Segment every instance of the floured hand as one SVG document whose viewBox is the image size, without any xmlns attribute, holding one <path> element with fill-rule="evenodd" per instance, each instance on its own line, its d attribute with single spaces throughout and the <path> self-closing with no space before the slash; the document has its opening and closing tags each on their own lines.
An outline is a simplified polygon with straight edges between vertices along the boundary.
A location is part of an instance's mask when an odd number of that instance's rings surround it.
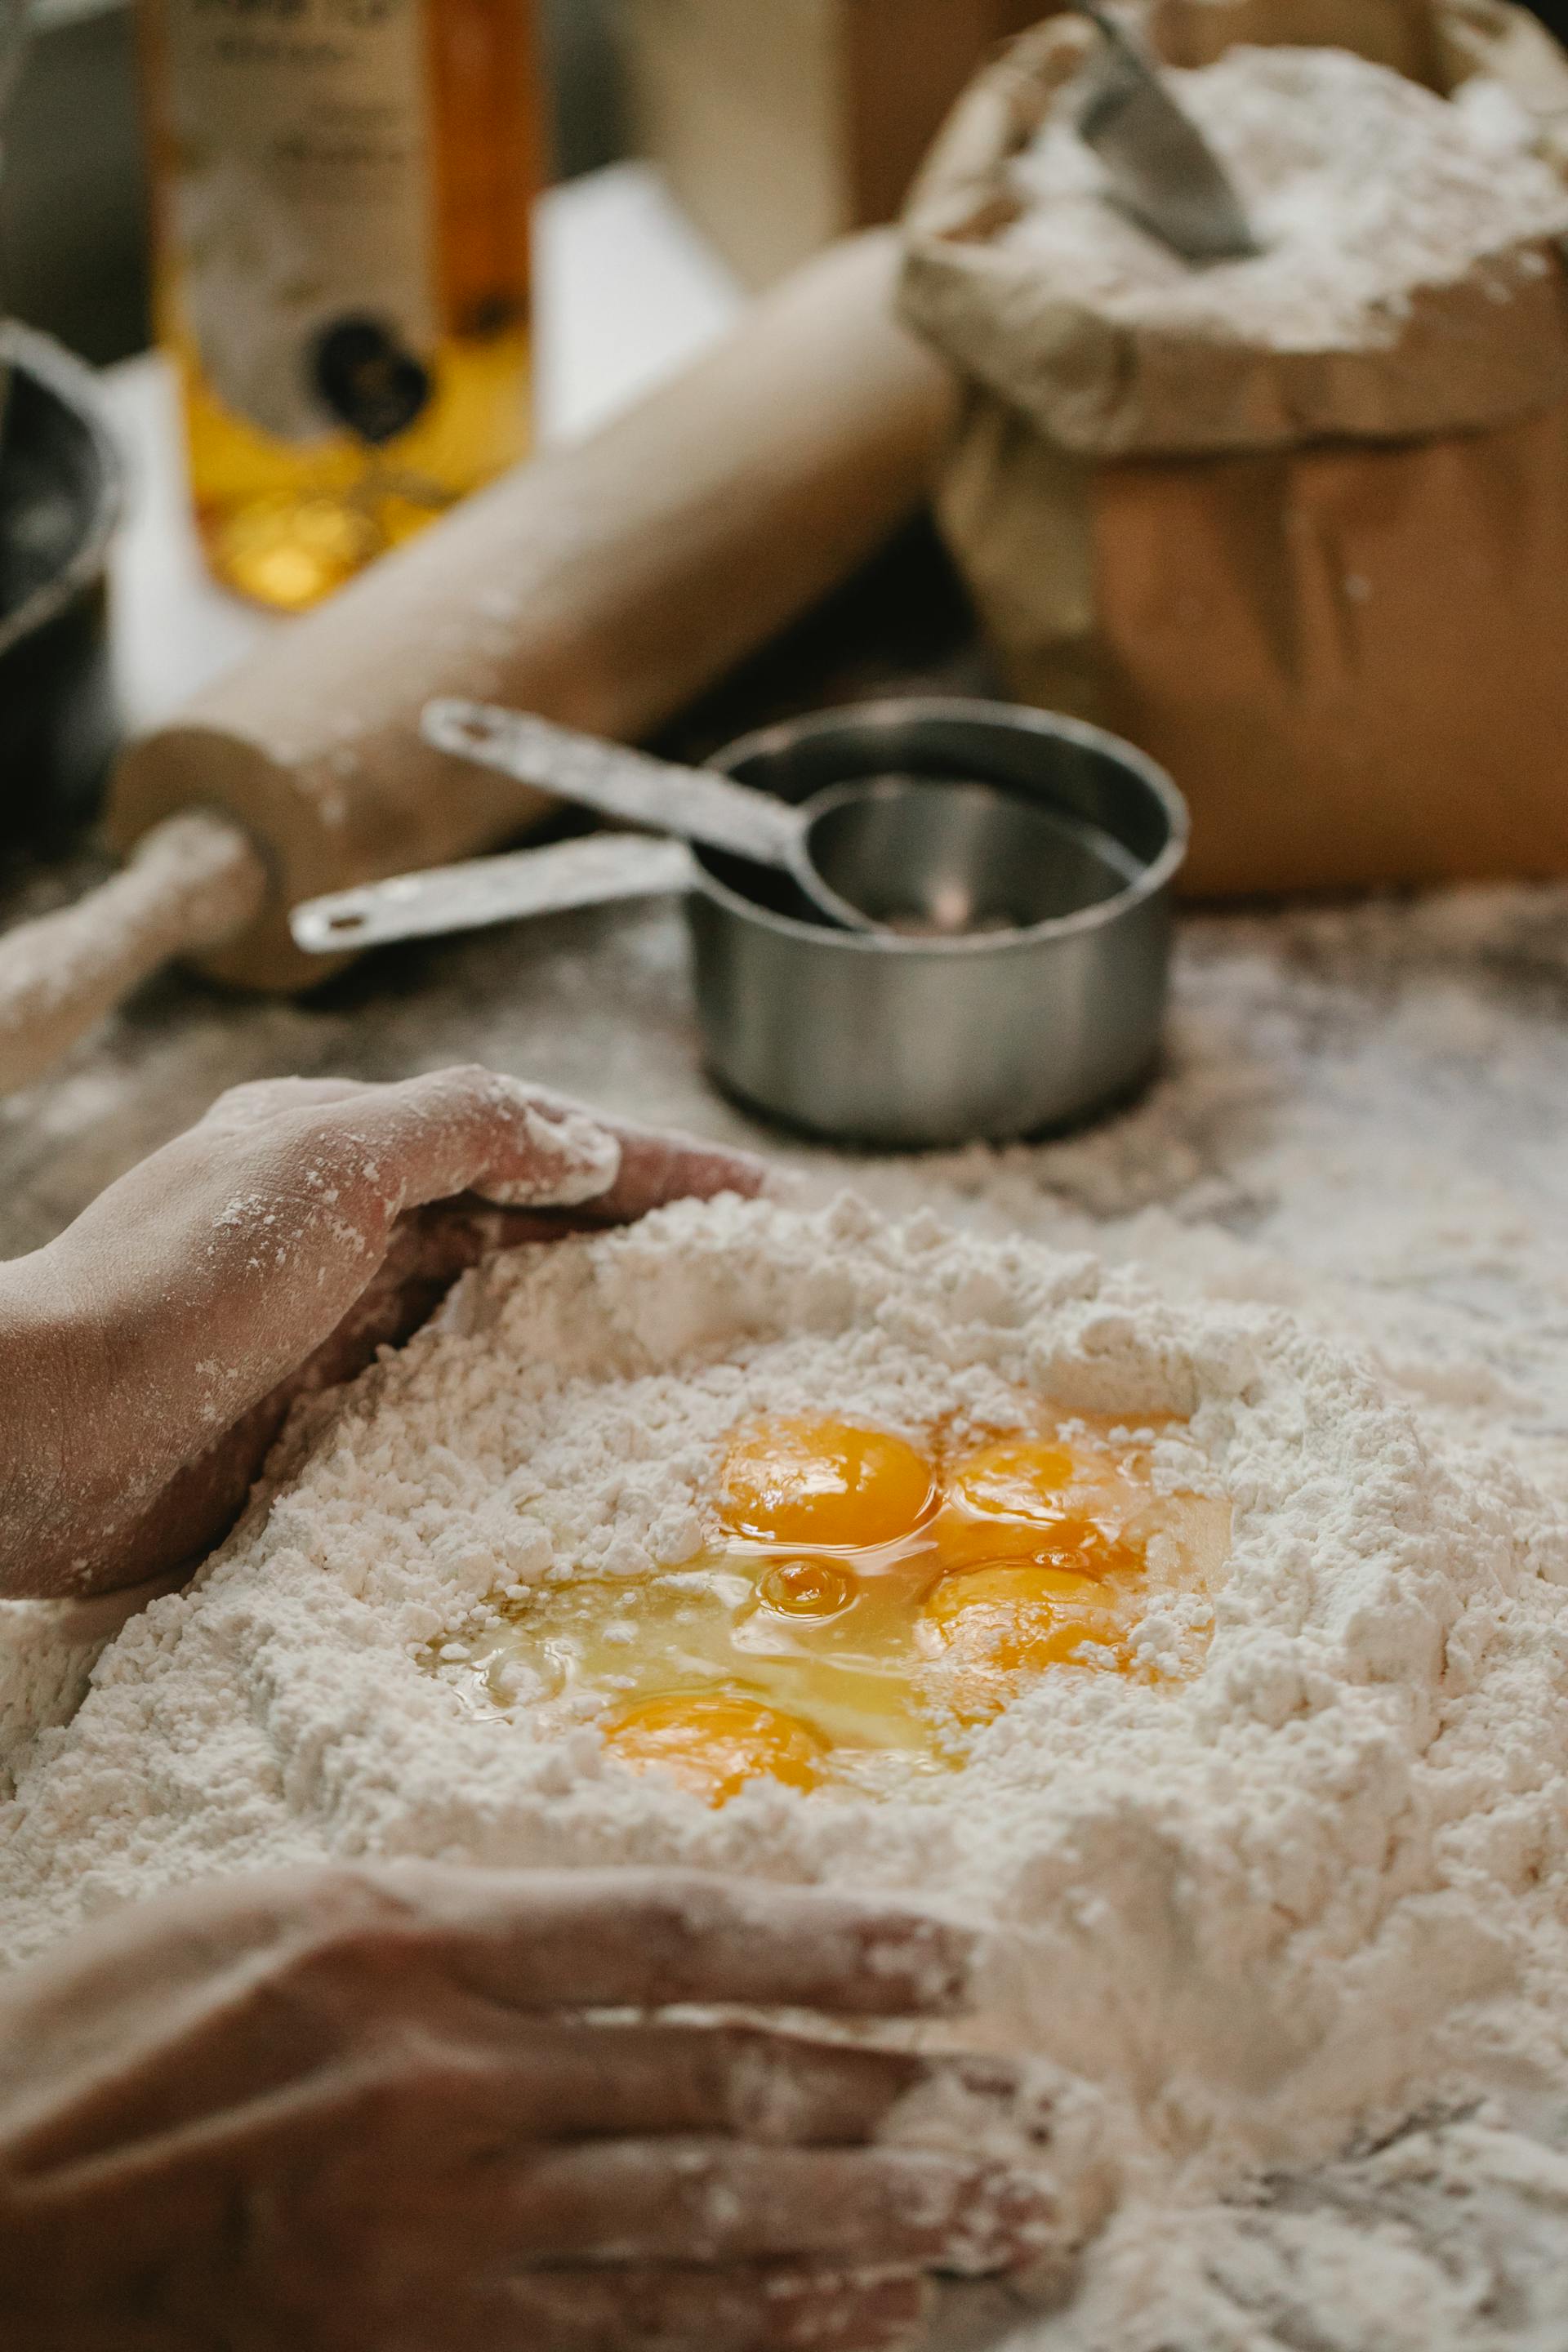
<svg viewBox="0 0 1568 2352">
<path fill-rule="evenodd" d="M 761 1168 L 747 1157 L 624 1126 L 484 1068 L 459 1068 L 384 1087 L 300 1079 L 266 1082 L 226 1093 L 199 1124 L 110 1187 L 54 1244 L 0 1269 L 0 1595 L 80 1595 L 131 1584 L 198 1559 L 231 1525 L 294 1398 L 348 1378 L 425 1321 L 458 1274 L 489 1250 L 636 1218 L 676 1197 L 760 1189 Z"/>
<path fill-rule="evenodd" d="M 669 1872 L 510 1874 L 413 1864 L 388 1870 L 303 1872 L 216 1885 L 127 1910 L 0 1987 L 0 2303 L 28 2352 L 880 2352 L 917 2327 L 926 2270 L 1009 2270 L 1029 2260 L 1056 2229 L 1051 2188 L 1035 2169 L 886 2142 L 900 2105 L 944 2090 L 1005 2110 L 1015 2084 L 998 2060 L 914 2055 L 733 2019 L 733 2011 L 787 2008 L 855 2019 L 950 2015 L 962 2002 L 973 1949 L 963 1931 L 879 1901 Z M 723 2023 L 665 2013 L 677 2004 L 724 2005 Z"/>
</svg>

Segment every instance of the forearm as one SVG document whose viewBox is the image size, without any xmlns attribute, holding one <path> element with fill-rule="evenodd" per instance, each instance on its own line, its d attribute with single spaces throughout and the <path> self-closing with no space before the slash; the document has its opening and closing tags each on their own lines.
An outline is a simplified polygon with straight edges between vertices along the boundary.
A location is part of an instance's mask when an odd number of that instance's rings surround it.
<svg viewBox="0 0 1568 2352">
<path fill-rule="evenodd" d="M 399 1343 L 433 1311 L 456 1275 L 492 1240 L 486 1219 L 452 1217 L 428 1229 L 410 1221 L 393 1235 L 379 1270 L 336 1325 L 321 1335 L 272 1311 L 280 1303 L 247 1265 L 216 1281 L 194 1238 L 158 1270 L 100 1245 L 85 1221 L 32 1258 L 0 1266 L 0 1598 L 80 1599 L 118 1590 L 200 1560 L 231 1527 L 296 1397 L 353 1378 L 382 1345 Z M 325 1284 L 308 1297 L 312 1319 L 322 1315 Z M 525 1228 L 530 1221 L 508 1215 L 505 1227 Z"/>
<path fill-rule="evenodd" d="M 155 1288 L 140 1299 L 121 1295 L 138 1286 L 133 1266 L 119 1281 L 84 1259 L 70 1233 L 27 1258 L 0 1265 L 0 1598 L 82 1599 L 132 1584 L 175 1564 L 163 1541 L 148 1546 L 150 1517 L 179 1517 L 184 1505 L 174 1488 L 209 1480 L 190 1391 L 195 1368 L 157 1344 L 163 1309 Z"/>
<path fill-rule="evenodd" d="M 40 1580 L 40 1563 L 57 1560 L 90 1469 L 96 1437 L 83 1381 L 89 1345 L 71 1300 L 52 1294 L 47 1251 L 0 1264 L 0 1598 L 26 1597 L 54 1587 L 55 1578 L 47 1569 Z"/>
</svg>

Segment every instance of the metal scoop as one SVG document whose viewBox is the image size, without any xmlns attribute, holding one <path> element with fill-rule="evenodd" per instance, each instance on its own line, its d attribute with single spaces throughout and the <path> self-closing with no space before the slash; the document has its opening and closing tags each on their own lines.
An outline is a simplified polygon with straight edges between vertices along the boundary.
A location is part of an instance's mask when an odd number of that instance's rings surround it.
<svg viewBox="0 0 1568 2352">
<path fill-rule="evenodd" d="M 1188 261 L 1201 263 L 1248 257 L 1258 250 L 1239 196 L 1203 135 L 1169 92 L 1157 68 L 1108 8 L 1094 0 L 1075 0 L 1081 13 L 1093 20 L 1103 38 L 1090 70 L 1090 92 L 1079 117 L 1079 133 L 1099 156 L 1121 207 Z"/>
<path fill-rule="evenodd" d="M 448 753 L 500 770 L 615 819 L 672 835 L 786 876 L 809 912 L 840 930 L 938 938 L 1019 930 L 1100 902 L 1127 887 L 1127 853 L 1111 836 L 1068 810 L 1055 811 L 985 782 L 920 774 L 864 775 L 821 789 L 796 806 L 706 770 L 679 767 L 521 713 L 444 699 L 428 705 L 422 719 L 426 740 Z M 311 905 L 303 934 L 297 909 L 294 935 L 310 949 L 340 950 L 382 906 L 371 887 Z"/>
</svg>

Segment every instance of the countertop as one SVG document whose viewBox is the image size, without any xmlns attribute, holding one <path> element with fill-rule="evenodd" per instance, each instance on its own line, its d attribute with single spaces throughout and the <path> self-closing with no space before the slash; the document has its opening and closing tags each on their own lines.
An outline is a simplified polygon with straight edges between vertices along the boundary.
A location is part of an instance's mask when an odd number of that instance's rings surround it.
<svg viewBox="0 0 1568 2352">
<path fill-rule="evenodd" d="M 818 1193 L 849 1182 L 895 1212 L 925 1205 L 984 1227 L 1145 1260 L 1155 1281 L 1272 1302 L 1371 1352 L 1438 1432 L 1506 1450 L 1568 1497 L 1568 889 L 1553 885 L 1342 905 L 1188 910 L 1180 930 L 1167 1064 L 1143 1099 L 1093 1130 L 1034 1146 L 922 1159 L 854 1160 L 764 1134 L 710 1088 L 698 1062 L 682 920 L 673 904 L 573 917 L 385 953 L 304 1003 L 236 1000 L 174 973 L 151 986 L 47 1082 L 0 1105 L 0 1252 L 42 1244 L 107 1181 L 187 1123 L 226 1085 L 286 1071 L 390 1077 L 475 1056 L 632 1113 L 778 1149 Z M 578 432 L 722 328 L 738 297 L 643 173 L 620 168 L 552 198 L 542 221 L 542 414 L 549 436 Z M 144 722 L 271 626 L 205 585 L 183 514 L 170 388 L 156 362 L 121 371 L 109 393 L 137 463 L 140 507 L 119 561 L 119 643 L 130 710 Z M 972 683 L 982 676 L 935 557 L 903 550 L 868 588 L 694 716 L 687 739 L 700 743 L 764 710 L 905 674 Z M 10 912 L 59 901 L 92 871 L 87 856 L 63 869 L 9 877 Z M 1269 2304 L 1270 2341 L 1318 2341 L 1310 2313 Z M 1401 2230 L 1438 2249 L 1445 2223 L 1435 2210 L 1396 2217 Z M 1374 2200 L 1355 2210 L 1370 2232 L 1381 2225 Z"/>
</svg>

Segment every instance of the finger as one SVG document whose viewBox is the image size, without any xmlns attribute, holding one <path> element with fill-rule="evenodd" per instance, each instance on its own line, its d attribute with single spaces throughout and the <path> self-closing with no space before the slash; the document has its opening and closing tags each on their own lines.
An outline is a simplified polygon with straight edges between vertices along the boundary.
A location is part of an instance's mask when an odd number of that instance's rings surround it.
<svg viewBox="0 0 1568 2352">
<path fill-rule="evenodd" d="M 410 2173 L 390 2194 L 394 2207 L 407 2198 L 407 2228 L 447 2202 L 447 2183 L 461 2181 L 461 2196 L 450 2196 L 450 2221 L 521 2263 L 698 2263 L 790 2262 L 938 2269 L 976 2277 L 1018 2268 L 1060 2241 L 1061 2216 L 1054 2187 L 1044 2177 L 919 2149 L 767 2147 L 715 2137 L 614 2140 L 524 2152 L 513 2163 L 434 2178 Z"/>
<path fill-rule="evenodd" d="M 1012 2119 L 1017 2085 L 1015 2070 L 989 2058 L 880 2050 L 752 2026 L 596 2021 L 574 2014 L 453 2016 L 444 2033 L 420 2026 L 398 2050 L 392 2011 L 381 2021 L 387 2055 L 353 2068 L 322 2061 L 289 2023 L 305 1978 L 293 1974 L 294 2000 L 279 2005 L 274 1986 L 254 1977 L 247 1993 L 232 1983 L 161 2051 L 151 2074 L 127 2066 L 60 2104 L 48 2132 L 26 2143 L 30 2164 L 79 2160 L 127 2137 L 164 2139 L 170 2163 L 201 2166 L 205 2157 L 190 2132 L 215 2134 L 226 2146 L 241 2135 L 255 2161 L 284 2161 L 287 2148 L 307 2151 L 348 2126 L 385 2162 L 444 2172 L 487 2161 L 497 2146 L 631 2136 L 728 2134 L 771 2145 L 858 2145 L 872 2137 L 912 2094 L 950 2092 L 945 2111 L 975 2115 L 982 2100 L 1001 2125 Z M 416 2014 L 433 1997 L 428 1978 L 415 1976 L 403 1990 Z M 316 2039 L 327 2032 L 332 1996 L 322 1986 Z"/>
<path fill-rule="evenodd" d="M 530 2137 L 540 2141 L 662 2134 L 730 2134 L 766 2144 L 855 2145 L 869 2139 L 908 2095 L 952 2083 L 954 2095 L 994 2099 L 999 2115 L 1008 2114 L 1016 2074 L 989 2060 L 910 2053 L 840 2043 L 761 2027 L 668 2022 L 607 2023 L 557 2014 L 547 2019 L 511 2019 L 476 2060 L 469 2053 L 466 2084 L 444 2084 L 445 2098 L 416 2100 L 427 2127 L 431 2113 L 452 2112 L 466 2133 L 514 2127 L 524 2117 Z"/>
<path fill-rule="evenodd" d="M 309 1086 L 321 1086 L 322 1108 L 352 1108 L 353 1118 L 334 1139 L 374 1159 L 380 1179 L 400 1180 L 399 1210 L 472 1191 L 508 1208 L 572 1207 L 592 1202 L 595 1216 L 608 1222 L 626 1222 L 680 1197 L 710 1198 L 730 1190 L 751 1197 L 763 1190 L 766 1171 L 754 1157 L 607 1117 L 563 1097 L 477 1066 L 464 1066 L 387 1086 L 355 1087 L 342 1082 L 292 1082 L 301 1107 Z M 282 1103 L 279 1082 L 253 1090 Z M 344 1086 L 341 1097 L 323 1091 L 331 1085 Z"/>
<path fill-rule="evenodd" d="M 662 1132 L 634 1123 L 607 1118 L 603 1122 L 619 1143 L 621 1170 L 615 1185 L 594 1205 L 596 1213 L 613 1221 L 630 1221 L 680 1198 L 710 1199 L 728 1191 L 753 1198 L 764 1189 L 768 1173 L 765 1162 L 749 1152 L 729 1150 L 679 1133 Z M 558 1112 L 580 1108 L 561 1097 L 543 1092 L 539 1099 Z"/>
<path fill-rule="evenodd" d="M 679 1133 L 661 1131 L 616 1119 L 542 1090 L 531 1097 L 540 1115 L 564 1124 L 588 1118 L 617 1145 L 620 1164 L 615 1181 L 595 1194 L 584 1189 L 574 1202 L 561 1193 L 554 1196 L 562 1206 L 584 1205 L 597 1223 L 628 1223 L 681 1198 L 709 1200 L 729 1192 L 753 1198 L 765 1188 L 766 1164 L 751 1153 L 726 1149 Z M 499 1185 L 488 1180 L 478 1188 L 485 1198 L 513 1206 L 542 1205 L 544 1196 L 528 1185 Z"/>
<path fill-rule="evenodd" d="M 751 2267 L 715 2273 L 664 2267 L 619 2271 L 552 2270 L 526 2274 L 475 2294 L 464 2314 L 465 2333 L 456 2338 L 442 2335 L 446 2352 L 891 2352 L 913 2338 L 922 2321 L 926 2292 L 919 2274 Z"/>
<path fill-rule="evenodd" d="M 620 1148 L 605 1125 L 590 1113 L 547 1100 L 521 1081 L 470 1065 L 368 1088 L 344 1103 L 323 1105 L 304 1132 L 307 1149 L 331 1154 L 352 1194 L 375 1202 L 388 1217 L 433 1201 L 499 1187 L 504 1200 L 529 1205 L 572 1205 L 601 1196 L 617 1179 Z"/>
<path fill-rule="evenodd" d="M 752 1155 L 617 1119 L 557 1094 L 477 1066 L 460 1066 L 388 1085 L 331 1077 L 279 1077 L 251 1082 L 227 1090 L 212 1104 L 200 1125 L 235 1134 L 286 1123 L 311 1111 L 352 1114 L 328 1122 L 325 1137 L 310 1136 L 340 1153 L 376 1156 L 379 1179 L 403 1179 L 404 1206 L 412 1207 L 472 1191 L 505 1208 L 566 1208 L 591 1202 L 600 1222 L 626 1222 L 679 1197 L 710 1198 L 726 1190 L 753 1197 L 766 1183 L 766 1165 Z"/>
<path fill-rule="evenodd" d="M 973 1932 L 923 1911 L 878 1897 L 728 1878 L 702 1872 L 618 1870 L 509 1874 L 411 1863 L 342 1876 L 341 1911 L 351 1937 L 379 1923 L 384 1935 L 445 1935 L 449 1966 L 472 1989 L 504 2005 L 527 2010 L 631 2005 L 647 2008 L 700 2001 L 863 2015 L 952 2014 L 965 1999 L 978 1945 Z"/>
<path fill-rule="evenodd" d="M 771 2146 L 854 2146 L 927 2115 L 963 2118 L 964 2132 L 1031 2130 L 1038 2146 L 1050 2144 L 1052 2118 L 1037 2095 L 1028 2105 L 1020 2071 L 1004 2060 L 965 2053 L 929 2054 L 830 2041 L 764 2027 L 697 2022 L 612 2022 L 557 2012 L 547 2017 L 462 2019 L 447 2037 L 419 2036 L 398 2065 L 367 2070 L 360 2086 L 365 2131 L 384 2152 L 441 2169 L 480 2160 L 486 2151 L 524 2136 L 531 2142 L 721 2134 Z M 347 2111 L 343 2080 L 328 2074 L 319 2092 L 268 2113 L 273 2126 L 305 2138 Z M 187 2072 L 205 2053 L 188 2046 L 181 2056 Z M 255 2074 L 252 2039 L 244 2056 Z M 919 2146 L 900 2128 L 900 2145 Z"/>
</svg>

